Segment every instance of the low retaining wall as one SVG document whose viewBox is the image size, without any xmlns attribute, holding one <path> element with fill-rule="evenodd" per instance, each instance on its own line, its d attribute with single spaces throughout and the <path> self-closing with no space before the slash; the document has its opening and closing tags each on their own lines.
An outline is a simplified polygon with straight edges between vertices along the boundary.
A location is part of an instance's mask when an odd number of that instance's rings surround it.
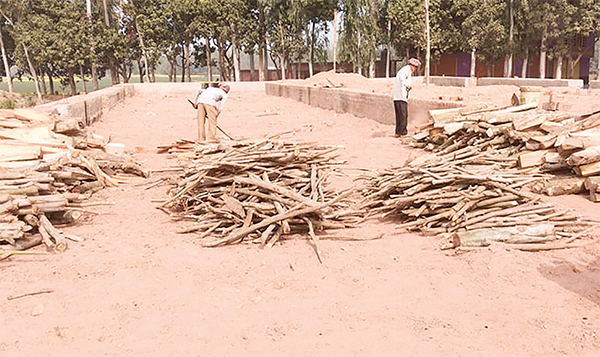
<svg viewBox="0 0 600 357">
<path fill-rule="evenodd" d="M 342 113 L 348 113 L 360 117 L 368 118 L 384 124 L 395 124 L 395 117 L 392 96 L 388 95 L 353 91 L 336 88 L 329 88 L 267 82 L 264 87 L 267 95 L 289 98 L 313 106 Z M 411 99 L 408 104 L 409 118 L 409 130 L 428 121 L 428 111 L 432 109 L 452 108 L 460 106 L 457 102 L 431 101 L 416 99 Z"/>
<path fill-rule="evenodd" d="M 547 79 L 525 78 L 495 78 L 488 77 L 486 78 L 477 78 L 477 86 L 502 85 L 529 86 L 552 87 L 573 87 L 578 88 L 583 86 L 583 80 L 579 79 Z"/>
<path fill-rule="evenodd" d="M 119 103 L 125 100 L 125 98 L 134 95 L 134 86 L 131 84 L 122 84 L 107 88 L 87 94 L 69 97 L 53 102 L 34 107 L 38 110 L 49 113 L 55 113 L 63 116 L 84 118 L 87 125 L 91 125 L 94 122 L 99 119 L 101 115 L 109 110 Z"/>
<path fill-rule="evenodd" d="M 55 113 L 63 116 L 84 118 L 88 126 L 98 120 L 102 115 L 127 98 L 135 95 L 146 96 L 150 96 L 176 94 L 188 94 L 191 100 L 202 85 L 203 84 L 198 82 L 180 83 L 173 83 L 166 82 L 162 83 L 135 83 L 121 84 L 93 92 L 88 94 L 69 97 L 57 101 L 36 106 L 36 109 L 47 113 Z M 264 91 L 264 82 L 229 82 L 232 92 L 241 91 Z"/>
</svg>

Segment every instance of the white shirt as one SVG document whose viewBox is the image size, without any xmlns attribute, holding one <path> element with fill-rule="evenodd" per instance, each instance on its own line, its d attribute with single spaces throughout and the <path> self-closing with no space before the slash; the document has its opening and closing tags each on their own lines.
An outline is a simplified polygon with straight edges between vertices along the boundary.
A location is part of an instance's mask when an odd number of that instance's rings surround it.
<svg viewBox="0 0 600 357">
<path fill-rule="evenodd" d="M 396 76 L 393 94 L 393 101 L 403 101 L 408 102 L 409 91 L 408 89 L 411 85 L 412 69 L 410 65 L 406 65 L 399 70 Z"/>
<path fill-rule="evenodd" d="M 195 101 L 197 105 L 200 103 L 207 104 L 213 106 L 217 109 L 219 113 L 222 111 L 224 104 L 227 99 L 227 93 L 223 89 L 216 87 L 209 87 L 205 89 L 200 88 L 197 93 Z"/>
</svg>

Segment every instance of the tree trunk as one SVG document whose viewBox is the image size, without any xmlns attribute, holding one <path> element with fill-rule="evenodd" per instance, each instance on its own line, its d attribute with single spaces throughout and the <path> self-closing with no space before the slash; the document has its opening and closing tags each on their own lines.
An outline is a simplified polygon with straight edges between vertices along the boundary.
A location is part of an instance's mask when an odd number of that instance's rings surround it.
<svg viewBox="0 0 600 357">
<path fill-rule="evenodd" d="M 249 57 L 250 75 L 250 79 L 251 81 L 255 81 L 255 71 L 256 73 L 255 66 L 254 52 L 253 50 L 249 53 Z"/>
<path fill-rule="evenodd" d="M 185 57 L 185 72 L 187 79 L 188 82 L 191 82 L 191 66 L 190 51 L 189 44 L 186 40 L 185 45 L 185 50 L 184 48 Z"/>
<path fill-rule="evenodd" d="M 47 73 L 49 84 L 50 89 L 50 93 L 51 95 L 55 94 L 54 86 L 53 81 L 52 72 L 49 70 Z"/>
<path fill-rule="evenodd" d="M 116 59 L 111 53 L 109 56 L 109 64 L 111 76 L 111 81 L 112 85 L 116 85 L 120 83 L 119 79 L 118 68 L 118 64 Z"/>
<path fill-rule="evenodd" d="M 387 36 L 388 42 L 387 40 L 386 67 L 386 78 L 390 78 L 391 66 L 390 60 L 391 58 L 391 22 L 392 21 L 388 20 L 387 32 Z"/>
<path fill-rule="evenodd" d="M 332 39 L 333 45 L 332 43 L 333 51 L 333 72 L 336 73 L 337 69 L 337 18 L 337 8 L 334 12 L 333 34 L 333 41 Z"/>
<path fill-rule="evenodd" d="M 314 55 L 315 33 L 315 23 L 313 22 L 312 21 L 311 26 L 309 38 L 309 55 L 308 57 L 309 77 L 312 77 L 314 74 L 313 64 L 314 60 Z"/>
<path fill-rule="evenodd" d="M 218 58 L 220 75 L 219 82 L 228 81 L 227 72 L 226 68 L 225 67 L 225 50 L 223 47 L 222 43 L 219 39 L 217 42 L 218 54 Z"/>
<path fill-rule="evenodd" d="M 75 71 L 74 70 L 72 67 L 69 67 L 68 70 L 68 79 L 71 91 L 71 96 L 77 95 L 76 94 L 76 86 L 74 76 Z"/>
<path fill-rule="evenodd" d="M 103 4 L 104 16 L 105 26 L 108 27 L 110 26 L 109 19 L 109 15 L 108 11 L 107 0 L 103 0 Z"/>
<path fill-rule="evenodd" d="M 144 83 L 144 77 L 143 72 L 144 70 L 142 66 L 141 59 L 142 58 L 138 58 L 136 61 L 138 66 L 139 76 L 140 83 Z"/>
<path fill-rule="evenodd" d="M 80 76 L 82 84 L 82 88 L 83 92 L 87 94 L 87 88 L 85 80 L 85 76 L 83 68 L 83 67 L 80 63 L 79 67 L 80 71 Z"/>
<path fill-rule="evenodd" d="M 207 79 L 208 83 L 211 83 L 213 78 L 212 73 L 212 65 L 210 45 L 210 38 L 207 37 L 206 40 L 205 48 L 207 61 Z"/>
<path fill-rule="evenodd" d="M 170 58 L 168 60 L 170 66 L 168 78 L 169 78 L 168 80 L 169 82 L 173 82 L 175 81 L 176 69 L 176 61 Z"/>
<path fill-rule="evenodd" d="M 13 84 L 12 77 L 10 71 L 10 67 L 4 44 L 2 37 L 1 25 L 0 28 L 0 48 L 2 53 L 2 57 L 6 75 L 7 78 L 8 88 L 9 93 L 13 93 Z"/>
<path fill-rule="evenodd" d="M 281 72 L 282 80 L 286 80 L 286 73 L 285 73 L 287 62 L 286 64 L 286 59 L 285 50 L 282 49 L 280 55 L 279 53 L 281 64 Z M 278 30 L 280 37 L 281 45 L 283 48 L 284 40 L 283 25 L 281 19 L 279 19 L 278 24 Z"/>
<path fill-rule="evenodd" d="M 39 69 L 41 74 L 40 80 L 41 82 L 43 95 L 46 96 L 47 94 L 47 89 L 45 81 L 45 71 L 41 68 Z"/>
<path fill-rule="evenodd" d="M 529 51 L 528 48 L 525 52 L 524 56 L 523 61 L 521 72 L 521 78 L 527 78 L 528 60 L 528 55 Z"/>
<path fill-rule="evenodd" d="M 542 35 L 541 43 L 540 62 L 540 69 L 539 78 L 541 79 L 545 79 L 546 65 L 546 59 L 545 40 L 545 36 L 546 38 L 545 31 Z"/>
<path fill-rule="evenodd" d="M 185 41 L 182 45 L 182 54 L 181 59 L 182 63 L 181 68 L 182 69 L 181 74 L 181 82 L 185 82 Z"/>
<path fill-rule="evenodd" d="M 596 52 L 597 58 L 596 56 L 597 64 L 596 62 L 597 67 L 596 72 L 596 78 L 597 80 L 600 79 L 600 40 L 597 39 L 596 42 L 597 51 Z"/>
<path fill-rule="evenodd" d="M 430 27 L 429 14 L 429 0 L 425 0 L 425 6 L 426 28 L 426 47 L 425 80 L 425 84 L 427 88 L 429 85 L 430 61 L 431 43 Z"/>
<path fill-rule="evenodd" d="M 476 75 L 476 50 L 474 49 L 472 49 L 471 56 L 470 76 L 471 77 L 475 77 Z"/>
<path fill-rule="evenodd" d="M 268 58 L 266 52 L 266 41 L 264 19 L 264 9 L 261 4 L 259 7 L 259 40 L 258 49 L 259 63 L 259 67 L 258 71 L 259 81 L 263 81 L 267 80 L 266 78 L 267 66 Z"/>
<path fill-rule="evenodd" d="M 139 29 L 138 23 L 136 22 L 135 21 L 136 31 L 139 37 L 140 45 L 142 52 L 142 54 L 144 61 L 146 75 L 149 76 L 148 63 L 148 59 L 144 44 L 142 32 Z M 149 77 L 148 78 L 148 82 L 150 82 Z"/>
<path fill-rule="evenodd" d="M 93 90 L 96 91 L 99 89 L 98 77 L 97 72 L 95 60 L 93 62 L 92 60 L 91 70 L 92 78 Z"/>
<path fill-rule="evenodd" d="M 563 57 L 561 54 L 557 59 L 556 70 L 555 74 L 556 72 L 555 78 L 558 79 L 562 79 L 562 73 Z"/>
<path fill-rule="evenodd" d="M 513 4 L 513 0 L 509 0 L 509 20 L 510 24 L 509 31 L 509 49 L 512 53 L 512 47 L 514 36 L 514 25 Z M 506 62 L 506 68 L 505 77 L 512 77 L 513 67 L 513 56 L 511 52 L 507 57 Z"/>
<path fill-rule="evenodd" d="M 263 76 L 264 76 L 263 80 L 266 81 L 270 80 L 271 77 L 269 71 L 269 55 L 268 50 L 266 46 L 266 39 L 265 41 L 265 45 L 262 50 L 263 54 Z"/>
<path fill-rule="evenodd" d="M 376 58 L 376 51 L 377 41 L 376 36 L 375 29 L 370 29 L 369 60 L 369 78 L 375 78 L 376 72 L 375 64 Z M 369 12 L 372 19 L 377 19 L 377 3 L 376 5 L 377 0 L 369 0 Z"/>
<path fill-rule="evenodd" d="M 42 100 L 42 95 L 41 95 L 38 76 L 32 63 L 30 59 L 29 54 L 25 45 L 26 44 L 22 44 L 28 65 L 34 80 L 35 87 L 38 99 Z"/>
<path fill-rule="evenodd" d="M 238 48 L 236 44 L 237 41 L 235 33 L 236 29 L 234 24 L 233 26 L 233 34 L 231 38 L 232 48 L 232 58 L 234 70 L 234 78 L 235 82 L 239 82 L 240 80 L 240 72 L 239 53 Z"/>
</svg>

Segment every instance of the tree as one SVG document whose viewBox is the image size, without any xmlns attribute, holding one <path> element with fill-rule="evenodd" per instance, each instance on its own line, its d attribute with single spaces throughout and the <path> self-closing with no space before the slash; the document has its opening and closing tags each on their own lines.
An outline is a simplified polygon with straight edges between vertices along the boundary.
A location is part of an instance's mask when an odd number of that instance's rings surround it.
<svg viewBox="0 0 600 357">
<path fill-rule="evenodd" d="M 378 34 L 382 32 L 377 25 L 378 20 L 377 16 L 378 12 L 377 6 L 377 2 L 373 0 L 341 0 L 342 20 L 342 28 L 340 32 L 340 59 L 353 64 L 354 71 L 362 74 L 363 68 L 369 68 L 370 75 L 373 75 L 373 68 L 377 43 L 378 39 Z"/>
<path fill-rule="evenodd" d="M 488 75 L 491 76 L 491 65 L 495 64 L 508 53 L 508 38 L 507 31 L 504 25 L 503 16 L 506 6 L 505 0 L 456 0 L 455 4 L 457 15 L 464 18 L 462 29 L 463 38 L 465 38 L 468 47 L 473 49 L 478 57 L 487 65 L 488 71 Z"/>
</svg>

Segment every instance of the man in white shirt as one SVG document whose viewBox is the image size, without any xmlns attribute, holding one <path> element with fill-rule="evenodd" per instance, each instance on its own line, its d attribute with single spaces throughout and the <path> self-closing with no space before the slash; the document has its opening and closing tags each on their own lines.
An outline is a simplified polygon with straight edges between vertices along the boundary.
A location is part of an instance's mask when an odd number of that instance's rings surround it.
<svg viewBox="0 0 600 357">
<path fill-rule="evenodd" d="M 422 63 L 416 58 L 410 58 L 407 65 L 401 68 L 398 72 L 396 76 L 393 94 L 396 124 L 395 131 L 395 136 L 398 137 L 407 135 L 408 101 L 409 93 L 412 88 L 411 83 L 411 77 Z"/>
<path fill-rule="evenodd" d="M 230 86 L 225 83 L 219 83 L 217 87 L 209 87 L 205 89 L 200 88 L 197 93 L 194 103 L 194 108 L 197 109 L 198 133 L 198 140 L 200 141 L 217 142 L 216 136 L 217 126 L 217 118 L 221 112 L 227 99 Z"/>
</svg>

